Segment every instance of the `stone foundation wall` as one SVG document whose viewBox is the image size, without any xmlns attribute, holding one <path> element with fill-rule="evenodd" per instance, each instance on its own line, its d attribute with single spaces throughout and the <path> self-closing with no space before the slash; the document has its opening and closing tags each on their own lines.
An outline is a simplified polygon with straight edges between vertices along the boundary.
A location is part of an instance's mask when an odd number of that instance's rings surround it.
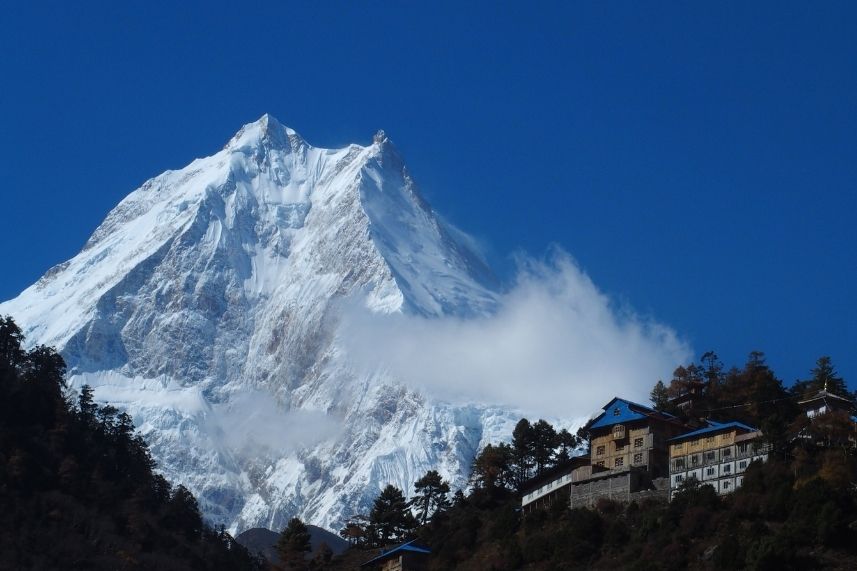
<svg viewBox="0 0 857 571">
<path fill-rule="evenodd" d="M 593 507 L 599 499 L 607 499 L 621 502 L 642 501 L 649 499 L 661 501 L 669 501 L 669 478 L 658 478 L 651 480 L 645 478 L 639 472 L 629 471 L 613 475 L 574 483 L 572 483 L 569 503 L 571 508 L 586 507 Z"/>
<path fill-rule="evenodd" d="M 628 501 L 632 490 L 632 475 L 629 471 L 621 474 L 575 483 L 571 486 L 570 503 L 571 508 L 584 507 L 592 507 L 598 499 L 604 498 L 623 502 Z"/>
</svg>

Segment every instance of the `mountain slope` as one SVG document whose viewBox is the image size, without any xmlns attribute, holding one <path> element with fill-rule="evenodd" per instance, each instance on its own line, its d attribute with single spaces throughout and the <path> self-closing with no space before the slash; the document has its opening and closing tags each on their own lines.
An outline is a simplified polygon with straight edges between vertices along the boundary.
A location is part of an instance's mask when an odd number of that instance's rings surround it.
<svg viewBox="0 0 857 571">
<path fill-rule="evenodd" d="M 378 487 L 390 482 L 406 489 L 428 468 L 437 468 L 456 485 L 463 485 L 474 452 L 486 438 L 507 432 L 511 414 L 478 406 L 454 408 L 408 390 L 381 370 L 357 370 L 350 362 L 341 342 L 339 325 L 345 305 L 358 303 L 375 312 L 407 312 L 427 316 L 484 314 L 495 308 L 495 284 L 492 274 L 463 234 L 441 221 L 422 198 L 394 146 L 381 131 L 370 145 L 320 150 L 268 115 L 242 128 L 219 153 L 155 177 L 124 199 L 106 218 L 76 257 L 49 270 L 38 282 L 0 308 L 18 321 L 31 343 L 57 346 L 70 365 L 72 386 L 93 385 L 98 399 L 127 409 L 148 440 L 164 474 L 194 491 L 209 518 L 237 530 L 258 526 L 279 529 L 292 515 L 331 528 L 368 503 Z"/>
</svg>

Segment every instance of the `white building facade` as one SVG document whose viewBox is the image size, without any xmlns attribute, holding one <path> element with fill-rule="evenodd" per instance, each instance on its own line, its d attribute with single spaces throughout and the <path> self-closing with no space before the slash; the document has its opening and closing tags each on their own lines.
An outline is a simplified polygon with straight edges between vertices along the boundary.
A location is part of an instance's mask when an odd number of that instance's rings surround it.
<svg viewBox="0 0 857 571">
<path fill-rule="evenodd" d="M 754 461 L 767 461 L 770 446 L 763 442 L 762 435 L 757 429 L 738 422 L 720 423 L 710 421 L 708 426 L 677 437 L 670 440 L 670 497 L 672 498 L 681 485 L 689 479 L 694 478 L 701 483 L 711 485 L 719 495 L 730 493 L 742 485 L 746 468 Z"/>
</svg>

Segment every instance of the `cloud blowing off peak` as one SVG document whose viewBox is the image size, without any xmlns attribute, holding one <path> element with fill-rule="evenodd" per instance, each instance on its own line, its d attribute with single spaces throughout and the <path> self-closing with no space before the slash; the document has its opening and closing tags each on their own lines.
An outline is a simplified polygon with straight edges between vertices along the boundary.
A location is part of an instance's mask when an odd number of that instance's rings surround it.
<svg viewBox="0 0 857 571">
<path fill-rule="evenodd" d="M 601 292 L 567 252 L 556 250 L 544 261 L 521 257 L 514 286 L 501 297 L 498 311 L 490 317 L 466 319 L 454 317 L 430 318 L 398 314 L 379 315 L 351 307 L 346 316 L 344 331 L 346 346 L 359 365 L 369 369 L 382 368 L 416 388 L 452 402 L 473 401 L 514 406 L 528 415 L 579 418 L 589 416 L 614 395 L 646 402 L 649 390 L 659 378 L 666 378 L 677 365 L 688 361 L 692 354 L 690 347 L 669 327 L 619 305 Z"/>
</svg>

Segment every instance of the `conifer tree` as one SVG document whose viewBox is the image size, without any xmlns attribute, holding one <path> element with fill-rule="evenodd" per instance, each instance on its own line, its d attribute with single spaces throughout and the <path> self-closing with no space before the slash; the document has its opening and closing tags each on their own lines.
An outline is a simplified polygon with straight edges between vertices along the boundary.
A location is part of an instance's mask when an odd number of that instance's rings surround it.
<svg viewBox="0 0 857 571">
<path fill-rule="evenodd" d="M 382 546 L 390 542 L 403 540 L 416 528 L 416 522 L 402 491 L 389 483 L 375 500 L 369 518 L 371 526 L 377 537 Z"/>
<path fill-rule="evenodd" d="M 518 486 L 518 469 L 513 465 L 514 450 L 507 444 L 503 443 L 497 445 L 487 444 L 475 459 L 471 472 L 471 481 L 476 487 L 493 493 L 502 488 L 509 486 Z"/>
<path fill-rule="evenodd" d="M 558 465 L 567 461 L 571 458 L 571 452 L 576 448 L 579 443 L 579 438 L 575 435 L 571 434 L 567 429 L 562 429 L 557 434 L 556 439 L 558 449 L 555 460 Z"/>
<path fill-rule="evenodd" d="M 749 354 L 747 362 L 743 369 L 733 369 L 724 378 L 722 394 L 724 398 L 717 406 L 728 407 L 720 413 L 722 419 L 731 418 L 756 426 L 762 430 L 766 439 L 778 448 L 786 444 L 786 432 L 788 425 L 797 414 L 797 406 L 780 381 L 766 363 L 764 353 L 756 350 Z"/>
<path fill-rule="evenodd" d="M 26 354 L 22 347 L 24 338 L 23 333 L 14 321 L 10 316 L 0 317 L 0 372 L 5 368 L 11 369 L 18 367 L 23 364 Z"/>
<path fill-rule="evenodd" d="M 169 525 L 180 530 L 189 538 L 198 538 L 202 530 L 203 526 L 202 517 L 199 510 L 198 502 L 189 490 L 182 485 L 178 485 L 174 490 L 167 506 L 168 519 L 167 520 Z"/>
<path fill-rule="evenodd" d="M 516 425 L 513 431 L 511 449 L 512 455 L 511 459 L 515 475 L 514 487 L 519 487 L 530 477 L 532 469 L 535 463 L 533 456 L 534 433 L 531 424 L 526 418 L 522 418 Z"/>
<path fill-rule="evenodd" d="M 374 545 L 375 542 L 371 532 L 371 526 L 369 518 L 364 514 L 357 514 L 347 520 L 344 527 L 340 530 L 339 535 L 353 546 L 361 546 Z"/>
<path fill-rule="evenodd" d="M 669 404 L 669 398 L 668 391 L 662 380 L 658 380 L 658 381 L 650 393 L 650 399 L 655 410 L 662 411 L 666 410 Z"/>
<path fill-rule="evenodd" d="M 702 368 L 702 375 L 707 383 L 709 388 L 720 384 L 723 379 L 723 365 L 718 356 L 714 351 L 708 351 L 701 356 Z"/>
<path fill-rule="evenodd" d="M 425 525 L 428 520 L 434 517 L 435 514 L 448 508 L 449 504 L 448 496 L 450 489 L 448 483 L 444 481 L 436 470 L 431 470 L 414 483 L 416 496 L 413 498 L 412 503 L 417 509 L 417 519 L 421 525 Z"/>
<path fill-rule="evenodd" d="M 811 370 L 812 376 L 810 380 L 810 389 L 813 393 L 817 391 L 825 389 L 829 392 L 844 397 L 848 397 L 849 393 L 844 379 L 837 374 L 829 356 L 822 356 L 817 359 L 815 367 Z"/>
<path fill-rule="evenodd" d="M 88 425 L 92 425 L 95 421 L 95 417 L 98 406 L 94 401 L 94 392 L 91 386 L 86 384 L 81 387 L 81 390 L 78 399 L 78 414 L 81 421 Z"/>
<path fill-rule="evenodd" d="M 685 393 L 695 384 L 703 381 L 703 375 L 701 367 L 691 364 L 686 367 L 682 366 L 677 367 L 673 373 L 673 377 L 668 388 L 668 394 L 673 397 L 681 395 Z"/>
<path fill-rule="evenodd" d="M 553 426 L 545 420 L 541 419 L 532 425 L 531 430 L 531 454 L 536 476 L 540 475 L 552 465 L 554 458 L 555 450 L 558 445 L 557 438 L 557 434 Z"/>
<path fill-rule="evenodd" d="M 310 534 L 308 528 L 300 519 L 296 517 L 291 519 L 281 533 L 277 542 L 276 547 L 277 553 L 283 566 L 288 569 L 305 568 L 305 554 L 309 552 L 311 548 L 310 543 Z"/>
</svg>

